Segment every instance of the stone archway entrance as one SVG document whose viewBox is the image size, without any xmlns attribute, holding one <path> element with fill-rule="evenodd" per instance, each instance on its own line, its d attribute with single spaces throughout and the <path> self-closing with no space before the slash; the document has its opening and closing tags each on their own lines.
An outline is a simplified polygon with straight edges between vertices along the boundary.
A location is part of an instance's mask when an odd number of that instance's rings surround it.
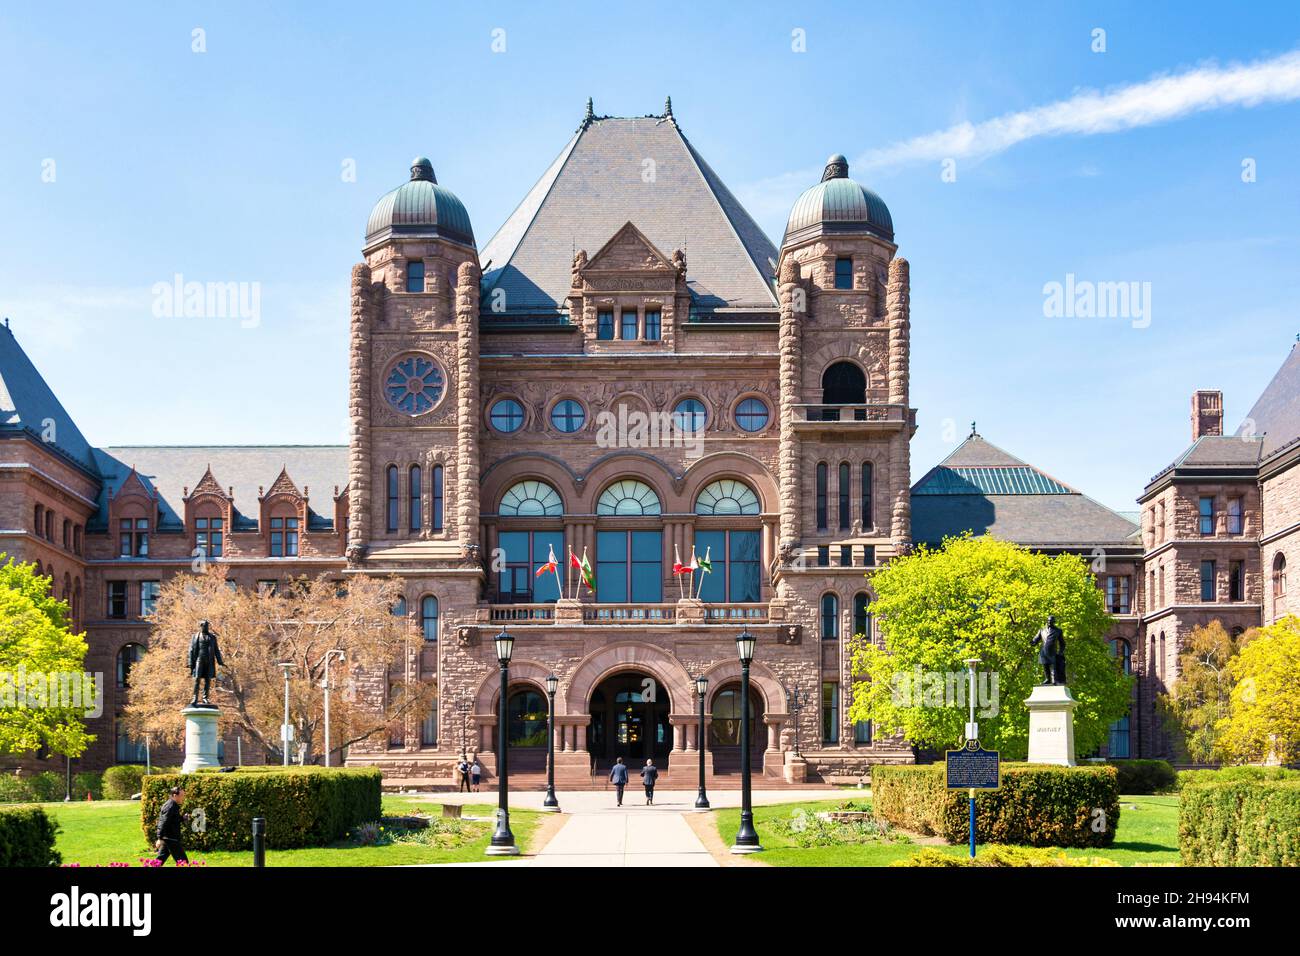
<svg viewBox="0 0 1300 956">
<path fill-rule="evenodd" d="M 713 695 L 710 710 L 709 745 L 713 752 L 715 773 L 739 773 L 741 762 L 741 739 L 742 717 L 740 702 L 741 690 L 739 680 L 723 684 Z M 749 696 L 749 727 L 751 760 L 756 767 L 763 766 L 763 752 L 767 742 L 765 723 L 765 706 L 762 694 L 752 685 Z"/>
<path fill-rule="evenodd" d="M 673 744 L 673 732 L 669 722 L 670 698 L 664 686 L 651 675 L 638 671 L 624 671 L 606 678 L 591 693 L 589 707 L 591 721 L 588 733 L 588 748 L 592 757 L 600 764 L 609 764 L 618 756 L 634 767 L 646 759 L 666 760 Z"/>
</svg>

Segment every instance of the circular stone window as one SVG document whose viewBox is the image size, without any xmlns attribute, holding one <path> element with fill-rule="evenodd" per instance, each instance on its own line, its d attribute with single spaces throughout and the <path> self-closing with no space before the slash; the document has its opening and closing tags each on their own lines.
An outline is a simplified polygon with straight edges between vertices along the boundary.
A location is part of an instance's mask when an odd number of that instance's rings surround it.
<svg viewBox="0 0 1300 956">
<path fill-rule="evenodd" d="M 767 426 L 769 419 L 769 409 L 765 402 L 756 398 L 746 398 L 739 403 L 736 409 L 735 418 L 737 423 L 741 429 L 747 432 L 758 432 Z"/>
<path fill-rule="evenodd" d="M 439 363 L 430 356 L 415 354 L 401 357 L 392 364 L 384 378 L 384 395 L 391 407 L 401 413 L 412 416 L 418 416 L 431 410 L 439 403 L 445 392 L 446 379 Z"/>
<path fill-rule="evenodd" d="M 498 400 L 492 404 L 489 414 L 490 423 L 495 430 L 504 433 L 512 433 L 519 430 L 524 422 L 524 411 L 522 405 L 516 400 L 507 398 Z"/>
<path fill-rule="evenodd" d="M 578 401 L 570 399 L 563 399 L 555 404 L 551 411 L 551 422 L 558 431 L 565 433 L 573 433 L 582 428 L 585 422 L 585 412 L 582 405 Z"/>
</svg>

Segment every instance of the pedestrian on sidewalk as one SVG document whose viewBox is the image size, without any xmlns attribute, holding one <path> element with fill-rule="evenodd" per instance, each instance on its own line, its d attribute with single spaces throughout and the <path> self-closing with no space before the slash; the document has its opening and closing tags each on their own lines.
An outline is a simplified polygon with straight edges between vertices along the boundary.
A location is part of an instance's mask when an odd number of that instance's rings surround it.
<svg viewBox="0 0 1300 956">
<path fill-rule="evenodd" d="M 458 776 L 458 792 L 470 792 L 470 765 L 466 755 L 463 753 L 456 767 L 456 771 Z"/>
<path fill-rule="evenodd" d="M 622 757 L 618 757 L 613 767 L 609 778 L 615 785 L 617 800 L 617 806 L 621 807 L 623 801 L 624 789 L 628 781 L 628 769 L 624 764 Z"/>
<path fill-rule="evenodd" d="M 646 805 L 653 805 L 654 801 L 654 793 L 655 785 L 659 771 L 654 765 L 652 759 L 647 759 L 645 766 L 640 772 L 643 782 L 646 799 Z"/>
<path fill-rule="evenodd" d="M 188 859 L 183 845 L 182 834 L 182 825 L 184 817 L 182 809 L 185 799 L 185 790 L 178 786 L 170 789 L 169 798 L 162 807 L 157 822 L 155 848 L 158 862 L 162 866 L 171 855 L 177 865 L 188 864 Z"/>
<path fill-rule="evenodd" d="M 483 769 L 476 755 L 470 767 L 470 773 L 473 792 L 479 792 Z"/>
</svg>

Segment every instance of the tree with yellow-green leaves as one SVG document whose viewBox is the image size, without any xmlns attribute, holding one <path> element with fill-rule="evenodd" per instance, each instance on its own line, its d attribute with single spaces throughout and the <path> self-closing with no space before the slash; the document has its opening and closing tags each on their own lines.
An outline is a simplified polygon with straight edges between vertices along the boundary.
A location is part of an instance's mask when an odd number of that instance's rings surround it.
<svg viewBox="0 0 1300 956">
<path fill-rule="evenodd" d="M 1106 739 L 1109 725 L 1129 712 L 1131 682 L 1104 639 L 1111 625 L 1102 594 L 1084 559 L 1076 555 L 1047 556 L 999 539 L 967 536 L 946 539 L 939 549 L 922 548 L 892 561 L 870 579 L 877 596 L 870 609 L 879 622 L 884 646 L 877 646 L 859 635 L 854 638 L 851 663 L 856 682 L 848 715 L 855 721 L 872 720 L 881 734 L 899 732 L 916 746 L 940 749 L 960 743 L 967 718 L 964 660 L 977 656 L 984 700 L 976 699 L 981 743 L 1011 759 L 1025 759 L 1028 745 L 1028 714 L 1024 702 L 1043 675 L 1031 640 L 1051 614 L 1066 637 L 1067 683 L 1078 704 L 1075 713 L 1076 753 L 1093 753 Z"/>
<path fill-rule="evenodd" d="M 1216 749 L 1223 762 L 1239 763 L 1273 761 L 1292 764 L 1300 759 L 1300 617 L 1289 616 L 1269 626 L 1253 629 L 1243 636 L 1241 649 L 1228 666 L 1233 684 L 1228 712 L 1216 725 Z"/>
<path fill-rule="evenodd" d="M 0 753 L 17 755 L 35 753 L 43 748 L 51 753 L 77 757 L 95 737 L 86 733 L 84 718 L 94 710 L 97 691 L 91 676 L 83 673 L 87 645 L 83 636 L 70 632 L 67 604 L 51 596 L 51 578 L 36 575 L 34 564 L 18 564 L 0 552 L 0 616 Z"/>
<path fill-rule="evenodd" d="M 1194 628 L 1187 637 L 1179 654 L 1177 695 L 1161 694 L 1157 701 L 1166 727 L 1181 755 L 1192 762 L 1205 763 L 1221 759 L 1217 746 L 1220 722 L 1228 715 L 1235 681 L 1230 667 L 1250 634 L 1233 637 L 1218 620 L 1207 625 Z"/>
</svg>

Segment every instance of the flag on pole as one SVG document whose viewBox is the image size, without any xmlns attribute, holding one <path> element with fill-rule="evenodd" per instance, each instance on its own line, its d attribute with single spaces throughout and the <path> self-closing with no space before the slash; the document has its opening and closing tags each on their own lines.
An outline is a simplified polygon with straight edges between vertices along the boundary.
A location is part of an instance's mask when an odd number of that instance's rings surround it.
<svg viewBox="0 0 1300 956">
<path fill-rule="evenodd" d="M 546 573 L 557 572 L 558 567 L 556 557 L 552 546 L 549 551 L 548 561 L 539 567 L 535 573 L 535 577 L 539 577 Z"/>
<path fill-rule="evenodd" d="M 694 546 L 692 546 L 691 560 L 688 566 L 688 570 L 693 573 L 694 571 L 698 570 L 700 566 L 695 551 Z"/>
<path fill-rule="evenodd" d="M 673 575 L 679 575 L 689 573 L 689 568 L 681 563 L 680 556 L 677 546 L 674 546 L 675 560 L 673 566 Z"/>
<path fill-rule="evenodd" d="M 594 596 L 596 591 L 594 572 L 587 556 L 586 549 L 584 548 L 583 554 L 578 566 L 579 573 L 583 583 L 587 586 Z"/>
<path fill-rule="evenodd" d="M 701 572 L 699 587 L 697 593 L 697 598 L 701 594 L 704 582 L 704 574 L 712 574 L 712 566 L 710 558 L 711 550 L 711 546 L 706 548 L 706 555 L 698 561 L 698 567 Z"/>
</svg>

